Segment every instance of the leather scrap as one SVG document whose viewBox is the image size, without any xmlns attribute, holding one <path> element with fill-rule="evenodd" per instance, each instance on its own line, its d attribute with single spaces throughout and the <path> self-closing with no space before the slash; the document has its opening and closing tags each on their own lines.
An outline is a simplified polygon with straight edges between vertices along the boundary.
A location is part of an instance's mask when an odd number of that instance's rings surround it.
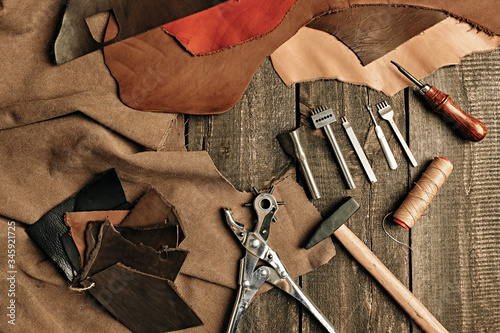
<svg viewBox="0 0 500 333">
<path fill-rule="evenodd" d="M 109 220 L 113 225 L 117 225 L 123 221 L 130 211 L 126 210 L 118 210 L 114 211 L 102 211 L 80 212 L 66 212 L 64 215 L 64 222 L 69 228 L 69 232 L 79 253 L 80 259 L 80 268 L 83 267 L 84 262 L 85 244 L 85 232 L 88 222 L 93 221 L 103 221 Z"/>
<path fill-rule="evenodd" d="M 365 66 L 360 65 L 358 58 L 353 54 L 349 48 L 328 33 L 310 28 L 303 28 L 293 37 L 274 52 L 271 57 L 275 69 L 285 83 L 290 86 L 295 83 L 320 79 L 335 79 L 356 84 L 366 85 L 389 96 L 412 84 L 409 80 L 399 73 L 395 67 L 389 62 L 392 60 L 406 64 L 411 67 L 411 73 L 420 80 L 442 66 L 460 63 L 461 58 L 472 53 L 493 51 L 500 43 L 500 38 L 496 36 L 491 36 L 472 28 L 466 23 L 461 23 L 452 17 L 447 19 L 427 29 L 424 33 L 413 38 L 377 60 Z"/>
<path fill-rule="evenodd" d="M 152 149 L 156 150 L 165 142 L 178 140 L 169 135 L 177 127 L 177 114 L 146 113 L 139 112 L 125 106 L 118 98 L 116 82 L 110 75 L 103 61 L 102 53 L 96 52 L 61 66 L 55 66 L 48 54 L 60 17 L 62 0 L 10 0 L 3 2 L 3 9 L 0 14 L 0 44 L 3 50 L 0 54 L 0 72 L 2 76 L 0 83 L 0 129 L 13 128 L 58 117 L 78 111 L 132 140 L 137 150 Z M 74 150 L 67 152 L 68 158 L 77 155 L 81 158 L 94 147 L 90 141 L 87 145 L 75 144 Z M 184 137 L 179 137 L 180 147 L 184 146 Z"/>
<path fill-rule="evenodd" d="M 209 8 L 226 0 L 213 1 L 209 0 L 144 0 L 140 1 L 122 0 L 70 0 L 65 8 L 60 28 L 54 44 L 54 56 L 57 64 L 62 64 L 111 44 L 134 36 L 164 24 L 193 14 Z M 92 35 L 88 27 L 86 19 L 101 12 L 111 12 L 119 26 L 119 31 L 113 39 L 105 42 L 99 42 Z"/>
<path fill-rule="evenodd" d="M 0 140 L 6 144 L 0 146 L 0 179 L 2 183 L 0 215 L 28 224 L 33 223 L 48 210 L 83 186 L 97 174 L 115 166 L 128 199 L 135 200 L 152 186 L 177 211 L 186 237 L 179 248 L 189 252 L 175 283 L 180 296 L 190 304 L 205 325 L 190 329 L 195 333 L 220 332 L 224 327 L 234 301 L 234 290 L 237 286 L 238 262 L 242 255 L 241 248 L 221 218 L 220 207 L 232 208 L 239 221 L 251 228 L 253 221 L 251 209 L 241 206 L 253 198 L 251 193 L 237 191 L 216 169 L 207 152 L 138 152 L 127 144 L 126 138 L 80 114 L 72 115 L 0 132 Z M 107 315 L 84 295 L 68 290 L 63 276 L 30 239 L 19 237 L 20 246 L 24 246 L 18 257 L 20 285 L 22 280 L 23 292 L 19 295 L 24 299 L 37 301 L 23 303 L 19 313 L 31 321 L 20 321 L 17 329 L 28 332 L 34 323 L 44 328 L 63 327 L 67 332 L 76 327 L 91 328 L 95 331 L 127 332 L 126 328 L 117 324 L 116 320 Z M 277 184 L 273 196 L 287 203 L 278 210 L 278 222 L 273 224 L 269 244 L 280 256 L 292 277 L 297 277 L 329 261 L 336 251 L 330 238 L 308 251 L 301 248 L 304 238 L 321 219 L 320 215 L 308 200 L 302 188 L 290 177 Z M 62 160 L 52 152 L 90 139 L 95 147 L 83 157 Z M 41 305 L 46 306 L 56 317 L 40 313 Z M 94 315 L 99 319 L 99 323 L 86 323 Z M 79 309 L 77 317 L 72 314 L 75 308 Z M 70 167 L 76 163 L 83 166 L 78 168 Z"/>
<path fill-rule="evenodd" d="M 161 251 L 156 251 L 152 248 L 148 246 L 140 244 L 135 244 L 122 237 L 110 222 L 105 222 L 90 222 L 87 227 L 87 234 L 97 234 L 98 238 L 92 237 L 87 237 L 91 239 L 87 244 L 87 248 L 91 249 L 90 254 L 86 261 L 80 280 L 93 275 L 114 264 L 120 262 L 141 272 L 167 279 L 174 281 L 180 270 L 186 258 L 188 252 L 174 249 L 165 249 Z"/>
<path fill-rule="evenodd" d="M 68 254 L 76 255 L 78 252 L 75 245 L 71 251 L 66 251 L 60 238 L 68 233 L 69 229 L 64 222 L 64 214 L 69 211 L 82 210 L 107 209 L 112 209 L 127 202 L 119 179 L 116 170 L 112 169 L 105 172 L 80 191 L 74 194 L 66 200 L 49 211 L 30 227 L 26 231 L 29 235 L 63 271 L 68 281 L 72 281 L 75 277 L 80 267 L 73 267 L 72 263 L 80 262 L 80 258 L 73 257 L 69 259 Z M 65 242 L 67 249 L 71 243 Z"/>
<path fill-rule="evenodd" d="M 166 203 L 164 201 L 156 190 L 150 189 L 145 195 L 140 198 L 133 208 L 132 212 L 126 210 L 104 211 L 80 212 L 67 212 L 64 216 L 66 225 L 71 228 L 69 232 L 75 243 L 81 259 L 81 268 L 84 262 L 86 248 L 85 239 L 85 235 L 88 223 L 92 221 L 98 221 L 105 222 L 107 219 L 123 237 L 136 244 L 141 244 L 149 246 L 158 251 L 163 248 L 177 248 L 185 237 L 181 227 L 174 208 Z"/>
<path fill-rule="evenodd" d="M 174 207 L 164 201 L 164 200 L 155 189 L 149 189 L 147 193 L 142 196 L 135 205 L 132 211 L 120 225 L 120 227 L 124 227 L 141 228 L 159 225 L 179 225 L 179 220 Z"/>
<path fill-rule="evenodd" d="M 173 36 L 191 53 L 197 55 L 205 55 L 223 50 L 223 49 L 237 45 L 267 33 L 274 29 L 282 20 L 296 0 L 230 0 L 224 3 L 182 19 L 163 25 L 162 29 Z"/>
<path fill-rule="evenodd" d="M 212 114 L 224 112 L 236 104 L 243 94 L 252 77 L 264 59 L 315 17 L 328 13 L 338 12 L 349 8 L 368 4 L 362 1 L 352 1 L 348 3 L 341 1 L 297 0 L 278 26 L 269 33 L 234 47 L 204 57 L 193 57 L 178 47 L 175 39 L 156 29 L 122 42 L 104 48 L 105 60 L 111 73 L 118 83 L 120 99 L 127 105 L 137 110 L 187 113 L 192 114 Z M 446 2 L 446 13 L 454 13 L 454 9 L 471 5 L 467 3 Z M 418 8 L 440 9 L 445 3 L 427 3 Z M 107 34 L 112 35 L 116 34 L 117 28 L 110 19 Z M 344 33 L 358 29 L 355 20 L 344 29 Z M 482 10 L 491 10 L 492 2 L 481 4 Z M 382 46 L 373 57 L 379 57 L 386 49 Z M 500 26 L 500 18 L 489 16 L 494 22 Z M 342 58 L 330 55 L 334 61 L 341 62 Z M 427 10 L 430 16 L 435 18 L 436 12 Z M 369 5 L 382 4 L 370 1 Z M 401 1 L 393 5 L 407 4 Z M 367 39 L 365 45 L 370 45 L 371 41 Z M 412 25 L 411 35 L 416 32 Z M 366 29 L 371 28 L 368 20 Z M 312 45 L 313 50 L 320 47 Z M 370 46 L 361 49 L 370 50 Z M 415 71 L 414 67 L 407 70 Z"/>
<path fill-rule="evenodd" d="M 383 56 L 408 40 L 446 18 L 446 14 L 442 12 L 409 7 L 377 6 L 360 6 L 318 17 L 308 24 L 307 27 L 327 32 L 334 36 L 349 47 L 356 55 L 364 66 Z"/>
<path fill-rule="evenodd" d="M 201 325 L 202 321 L 198 317 L 182 298 L 178 295 L 172 282 L 168 280 L 149 275 L 130 268 L 120 263 L 117 263 L 81 282 L 83 286 L 88 287 L 92 286 L 89 291 L 98 301 L 122 323 L 135 333 L 160 333 L 180 330 Z"/>
</svg>

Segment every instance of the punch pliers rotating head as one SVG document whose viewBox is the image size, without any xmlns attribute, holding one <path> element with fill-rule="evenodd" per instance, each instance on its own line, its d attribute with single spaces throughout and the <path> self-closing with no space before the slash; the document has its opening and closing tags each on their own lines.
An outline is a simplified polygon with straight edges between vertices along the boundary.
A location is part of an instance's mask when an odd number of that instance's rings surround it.
<svg viewBox="0 0 500 333">
<path fill-rule="evenodd" d="M 268 193 L 260 193 L 255 187 L 254 190 L 257 195 L 251 204 L 257 216 L 257 222 L 253 231 L 247 231 L 243 225 L 235 221 L 229 209 L 223 209 L 226 222 L 246 251 L 245 256 L 240 260 L 239 287 L 237 298 L 231 316 L 227 332 L 232 333 L 236 332 L 239 322 L 252 299 L 263 284 L 267 282 L 283 290 L 301 302 L 319 321 L 330 333 L 336 332 L 331 324 L 302 291 L 292 280 L 277 253 L 267 245 L 271 223 L 276 220 L 275 215 L 278 210 L 279 205 L 284 203 L 278 202 L 272 194 L 274 188 Z M 265 263 L 257 268 L 258 261 Z"/>
</svg>

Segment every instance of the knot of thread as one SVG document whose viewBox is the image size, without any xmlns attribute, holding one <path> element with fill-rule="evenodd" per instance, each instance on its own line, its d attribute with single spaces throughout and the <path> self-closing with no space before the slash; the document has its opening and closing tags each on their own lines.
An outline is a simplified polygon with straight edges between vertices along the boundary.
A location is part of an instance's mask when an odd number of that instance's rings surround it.
<svg viewBox="0 0 500 333">
<path fill-rule="evenodd" d="M 444 158 L 436 157 L 420 178 L 398 209 L 394 214 L 394 218 L 402 222 L 411 228 L 421 216 L 446 180 L 453 169 L 453 164 Z"/>
</svg>

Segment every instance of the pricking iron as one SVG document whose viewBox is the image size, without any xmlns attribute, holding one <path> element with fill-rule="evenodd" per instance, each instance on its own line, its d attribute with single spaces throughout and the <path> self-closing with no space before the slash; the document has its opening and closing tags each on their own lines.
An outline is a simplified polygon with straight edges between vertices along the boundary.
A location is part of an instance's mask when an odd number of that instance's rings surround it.
<svg viewBox="0 0 500 333">
<path fill-rule="evenodd" d="M 305 154 L 307 140 L 305 137 L 305 127 L 300 127 L 293 131 L 286 133 L 281 134 L 277 137 L 280 144 L 285 152 L 298 160 L 305 177 L 308 187 L 313 199 L 320 199 L 320 194 L 318 188 L 315 182 L 307 160 L 306 153 Z"/>
<path fill-rule="evenodd" d="M 333 149 L 336 159 L 338 163 L 346 181 L 350 190 L 356 188 L 354 181 L 350 172 L 340 149 L 334 135 L 330 124 L 336 122 L 336 118 L 334 114 L 332 109 L 324 106 L 321 106 L 312 110 L 311 119 L 316 129 L 323 128 Z"/>
<path fill-rule="evenodd" d="M 414 167 L 418 166 L 418 164 L 400 132 L 394 120 L 394 112 L 391 106 L 385 101 L 381 102 L 376 105 L 378 112 L 382 119 L 388 121 L 391 127 L 404 150 L 412 165 Z"/>
<path fill-rule="evenodd" d="M 239 287 L 236 301 L 232 311 L 227 333 L 235 333 L 242 317 L 252 299 L 263 284 L 267 282 L 279 288 L 292 296 L 304 305 L 325 328 L 330 333 L 336 332 L 332 325 L 316 307 L 312 302 L 294 282 L 276 252 L 271 249 L 267 244 L 271 224 L 280 204 L 272 195 L 273 187 L 269 193 L 261 193 L 254 188 L 257 195 L 253 202 L 253 207 L 257 216 L 257 223 L 252 231 L 247 231 L 243 225 L 235 221 L 229 209 L 223 209 L 224 216 L 227 224 L 246 251 L 245 256 L 240 260 Z M 262 261 L 265 265 L 256 266 Z"/>
</svg>

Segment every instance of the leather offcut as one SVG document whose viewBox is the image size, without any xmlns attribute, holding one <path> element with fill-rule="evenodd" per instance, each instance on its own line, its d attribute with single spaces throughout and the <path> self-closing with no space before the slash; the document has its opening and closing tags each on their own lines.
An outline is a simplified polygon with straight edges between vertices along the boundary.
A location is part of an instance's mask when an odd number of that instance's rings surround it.
<svg viewBox="0 0 500 333">
<path fill-rule="evenodd" d="M 83 267 L 84 261 L 84 255 L 86 246 L 85 243 L 85 231 L 90 220 L 91 221 L 103 221 L 109 220 L 113 225 L 117 225 L 123 221 L 130 211 L 126 210 L 118 210 L 114 211 L 102 211 L 80 212 L 66 212 L 64 215 L 65 224 L 70 228 L 69 232 L 79 253 L 80 259 L 80 268 Z"/>
<path fill-rule="evenodd" d="M 472 53 L 492 51 L 500 44 L 500 36 L 491 36 L 471 28 L 469 24 L 462 22 L 450 17 L 429 28 L 422 34 L 416 36 L 387 54 L 365 66 L 361 65 L 355 54 L 344 44 L 326 32 L 306 27 L 302 28 L 297 34 L 277 49 L 271 56 L 274 68 L 287 85 L 291 85 L 295 83 L 327 78 L 365 85 L 391 96 L 412 83 L 391 64 L 392 60 L 404 65 L 417 79 L 421 79 L 442 66 L 459 63 L 462 57 Z M 440 47 L 436 48 L 439 43 Z"/>
<path fill-rule="evenodd" d="M 80 262 L 80 257 L 75 257 L 78 252 L 75 245 L 65 241 L 66 248 L 72 247 L 70 251 L 66 251 L 61 239 L 62 236 L 68 233 L 69 229 L 64 222 L 64 214 L 71 211 L 84 210 L 113 209 L 127 202 L 117 174 L 115 170 L 112 169 L 105 172 L 79 192 L 73 195 L 44 215 L 35 223 L 25 230 L 28 234 L 44 251 L 49 257 L 64 273 L 68 281 L 73 281 L 79 271 L 79 267 L 73 267 L 72 263 Z M 68 255 L 72 255 L 71 260 Z"/>
<path fill-rule="evenodd" d="M 356 1 L 349 4 L 338 1 L 312 1 L 298 0 L 278 26 L 269 33 L 236 46 L 208 56 L 193 57 L 177 47 L 176 40 L 156 29 L 114 45 L 104 48 L 105 61 L 113 76 L 118 82 L 120 99 L 127 105 L 135 109 L 146 111 L 179 112 L 191 114 L 214 114 L 227 111 L 238 102 L 262 61 L 313 19 L 327 13 L 346 11 L 360 12 L 360 17 L 342 23 L 342 35 L 354 49 L 358 50 L 366 63 L 378 58 L 420 31 L 442 19 L 443 13 L 437 13 L 435 9 L 452 12 L 461 12 L 467 16 L 471 13 L 462 12 L 463 7 L 455 8 L 455 3 L 449 2 L 437 4 L 427 3 L 420 6 L 425 13 L 417 21 L 417 16 L 409 20 L 415 12 L 414 8 L 383 9 L 389 18 L 388 22 L 382 18 L 376 25 L 369 10 L 353 7 L 386 3 Z M 116 25 L 110 19 L 107 34 L 112 35 L 117 31 Z M 365 33 L 351 35 L 353 31 L 357 31 L 359 22 L 363 22 Z M 392 31 L 394 26 L 402 27 L 403 31 L 396 34 Z M 335 57 L 335 53 L 329 57 L 338 62 L 343 59 Z M 329 20 L 337 14 L 331 14 L 321 20 Z M 406 5 L 405 0 L 392 5 Z M 482 9 L 486 11 L 489 4 L 484 3 Z M 300 66 L 308 67 L 308 61 Z M 418 68 L 426 68 L 425 59 L 424 64 Z M 402 37 L 393 38 L 394 34 Z M 410 65 L 410 72 L 415 69 Z M 380 33 L 372 33 L 378 29 Z M 420 64 L 422 59 L 415 63 Z"/>
<path fill-rule="evenodd" d="M 73 0 L 68 2 L 63 15 L 61 25 L 54 46 L 54 54 L 56 63 L 61 64 L 99 49 L 105 46 L 147 31 L 161 25 L 204 10 L 216 4 L 219 4 L 227 0 L 192 0 L 188 1 L 180 0 L 144 0 L 140 1 L 122 0 Z M 92 16 L 109 10 L 118 23 L 120 29 L 114 38 L 105 42 L 98 42 L 92 35 L 87 25 L 86 19 Z"/>
<path fill-rule="evenodd" d="M 142 272 L 174 281 L 180 270 L 187 255 L 187 251 L 172 249 L 167 249 L 160 251 L 156 251 L 151 247 L 141 244 L 135 244 L 124 238 L 113 226 L 109 221 L 103 223 L 99 222 L 90 222 L 87 228 L 87 248 L 90 249 L 80 281 L 93 275 L 114 264 L 120 262 L 127 266 Z"/>
<path fill-rule="evenodd" d="M 318 17 L 308 24 L 307 27 L 327 32 L 334 36 L 349 47 L 356 55 L 364 66 L 378 59 L 413 37 L 448 17 L 444 12 L 408 7 L 376 6 L 361 6 Z"/>
<path fill-rule="evenodd" d="M 195 55 L 205 55 L 217 52 L 261 36 L 273 30 L 282 20 L 297 0 L 231 0 L 206 10 L 162 26 L 163 30 L 176 38 L 186 50 Z"/>
<path fill-rule="evenodd" d="M 110 312 L 127 327 L 135 333 L 160 333 L 173 331 L 201 325 L 201 321 L 198 317 L 177 293 L 172 282 L 134 270 L 120 263 L 117 263 L 90 277 L 81 283 L 86 287 L 90 287 L 89 292 Z"/>
</svg>

